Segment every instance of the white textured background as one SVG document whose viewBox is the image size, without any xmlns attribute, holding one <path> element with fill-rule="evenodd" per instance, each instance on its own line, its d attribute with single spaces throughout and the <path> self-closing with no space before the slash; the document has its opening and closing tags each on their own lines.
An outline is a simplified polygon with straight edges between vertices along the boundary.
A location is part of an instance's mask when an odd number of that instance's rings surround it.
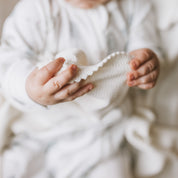
<svg viewBox="0 0 178 178">
<path fill-rule="evenodd" d="M 17 2 L 19 0 L 0 0 L 0 34 L 1 34 L 3 23 L 5 19 L 9 14 L 14 6 Z"/>
</svg>

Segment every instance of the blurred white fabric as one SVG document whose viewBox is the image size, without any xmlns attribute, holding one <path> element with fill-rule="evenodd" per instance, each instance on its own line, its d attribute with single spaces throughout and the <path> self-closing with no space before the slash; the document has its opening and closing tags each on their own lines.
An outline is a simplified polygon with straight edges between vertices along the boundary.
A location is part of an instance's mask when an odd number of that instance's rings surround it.
<svg viewBox="0 0 178 178">
<path fill-rule="evenodd" d="M 178 15 L 177 11 L 178 7 L 178 1 L 176 0 L 168 1 L 170 0 L 152 0 L 155 6 L 157 14 L 157 23 L 161 38 L 161 47 L 164 54 L 164 58 L 166 61 L 164 66 L 161 66 L 161 71 L 160 75 L 159 80 L 155 88 L 149 91 L 136 93 L 138 97 L 136 100 L 137 107 L 145 105 L 152 108 L 156 114 L 156 122 L 152 126 L 150 130 L 151 142 L 155 144 L 158 148 L 162 148 L 162 152 L 165 157 L 164 165 L 159 165 L 162 166 L 162 171 L 157 175 L 150 177 L 153 178 L 169 178 L 167 177 L 178 178 L 178 169 L 177 171 L 178 163 L 178 100 L 178 81 L 177 83 L 178 74 Z M 151 155 L 143 154 L 145 152 L 137 152 L 137 167 L 144 166 L 143 162 L 148 159 Z M 134 136 L 134 133 L 137 132 L 138 126 L 134 130 L 134 125 L 133 127 L 132 136 Z M 156 162 L 156 167 L 162 162 L 161 160 L 163 157 Z M 135 137 L 135 141 L 139 142 L 138 141 L 139 139 Z M 136 150 L 137 148 L 136 144 L 135 146 Z M 151 164 L 154 165 L 154 163 Z"/>
<path fill-rule="evenodd" d="M 177 81 L 178 75 L 178 17 L 177 8 L 178 10 L 178 1 L 176 0 L 168 1 L 170 0 L 153 0 L 153 4 L 154 3 L 157 10 L 158 16 L 158 26 L 160 31 L 162 43 L 162 48 L 165 53 L 165 57 L 167 61 L 167 65 L 163 66 L 161 75 L 158 83 L 156 87 L 148 93 L 144 99 L 144 103 L 145 103 L 152 107 L 156 112 L 158 117 L 157 120 L 157 125 L 151 130 L 153 135 L 159 137 L 157 140 L 161 140 L 160 141 L 159 145 L 161 145 L 168 150 L 174 150 L 175 153 L 168 155 L 169 158 L 162 174 L 154 176 L 154 178 L 167 178 L 169 177 L 174 178 L 178 178 L 178 172 L 176 168 L 178 167 L 178 158 L 177 154 L 178 150 L 178 138 L 173 138 L 177 131 L 178 125 L 178 83 Z M 17 0 L 0 0 L 0 17 L 0 28 L 4 19 L 7 15 L 12 6 L 14 5 Z M 140 155 L 139 160 L 143 161 L 148 155 Z M 170 130 L 175 130 L 175 134 L 171 134 Z M 143 104 L 140 99 L 137 104 Z M 5 7 L 9 8 L 6 12 Z M 168 125 L 170 129 L 166 129 Z M 112 166 L 112 163 L 107 163 Z"/>
<path fill-rule="evenodd" d="M 6 17 L 7 17 L 14 6 L 18 1 L 19 0 L 0 0 L 0 35 L 1 37 L 1 32 L 4 21 Z"/>
</svg>

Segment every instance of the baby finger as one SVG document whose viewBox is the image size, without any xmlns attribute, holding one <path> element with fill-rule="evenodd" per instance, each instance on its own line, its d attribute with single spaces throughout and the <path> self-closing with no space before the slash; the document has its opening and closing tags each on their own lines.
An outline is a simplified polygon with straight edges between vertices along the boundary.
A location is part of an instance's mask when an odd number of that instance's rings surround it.
<svg viewBox="0 0 178 178">
<path fill-rule="evenodd" d="M 44 88 L 48 93 L 53 94 L 54 94 L 59 91 L 68 84 L 73 77 L 77 74 L 77 66 L 75 65 L 71 65 L 70 67 L 62 72 L 56 76 L 55 76 L 44 85 Z"/>
<path fill-rule="evenodd" d="M 146 90 L 151 89 L 155 86 L 156 82 L 152 82 L 150 83 L 139 85 L 137 86 L 141 89 L 142 89 Z"/>
<path fill-rule="evenodd" d="M 80 83 L 75 83 L 67 85 L 59 91 L 54 95 L 55 99 L 59 101 L 67 99 L 69 97 L 75 93 L 81 88 L 82 82 L 78 82 Z"/>
<path fill-rule="evenodd" d="M 132 81 L 128 81 L 128 83 L 127 81 L 128 85 L 132 87 L 133 86 L 137 86 L 143 84 L 145 84 L 156 81 L 158 76 L 158 70 L 155 70 L 153 71 L 145 76 L 144 76 Z"/>
<path fill-rule="evenodd" d="M 90 83 L 91 84 L 87 84 L 84 86 L 71 96 L 69 97 L 65 100 L 63 101 L 71 101 L 81 96 L 82 96 L 90 91 L 94 88 L 94 85 Z"/>
</svg>

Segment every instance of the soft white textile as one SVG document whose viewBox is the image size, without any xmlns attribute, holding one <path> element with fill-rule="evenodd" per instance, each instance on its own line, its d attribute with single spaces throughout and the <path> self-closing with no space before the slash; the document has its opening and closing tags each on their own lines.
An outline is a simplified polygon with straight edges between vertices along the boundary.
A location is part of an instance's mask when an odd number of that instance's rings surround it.
<svg viewBox="0 0 178 178">
<path fill-rule="evenodd" d="M 22 116 L 11 127 L 12 131 L 16 136 L 13 140 L 12 144 L 4 153 L 3 158 L 5 178 L 10 174 L 19 178 L 23 176 L 27 177 L 44 177 L 50 174 L 59 177 L 81 177 L 88 176 L 92 169 L 105 160 L 113 156 L 118 151 L 122 154 L 121 148 L 126 129 L 132 123 L 126 122 L 132 110 L 130 100 L 126 97 L 122 103 L 119 99 L 126 94 L 124 90 L 118 91 L 119 98 L 112 96 L 112 100 L 106 102 L 98 101 L 95 97 L 87 101 L 87 95 L 77 100 L 82 100 L 85 104 L 80 106 L 74 102 L 56 105 L 46 109 L 31 101 L 28 97 L 25 91 L 25 82 L 26 78 L 39 61 L 55 57 L 57 53 L 66 49 L 75 47 L 84 50 L 89 60 L 89 64 L 96 64 L 113 52 L 118 51 L 130 51 L 139 48 L 150 48 L 157 52 L 157 36 L 155 29 L 154 13 L 148 0 L 127 0 L 119 1 L 113 0 L 104 6 L 102 5 L 94 9 L 85 10 L 74 8 L 69 5 L 63 0 L 46 1 L 42 0 L 22 0 L 18 5 L 13 13 L 8 19 L 5 24 L 0 52 L 0 81 L 2 89 L 8 100 L 15 106 L 24 112 Z M 32 166 L 31 161 L 33 162 L 38 154 L 38 161 Z M 151 175 L 160 171 L 159 169 L 150 173 Z M 9 166 L 11 166 L 11 171 L 6 171 Z M 35 108 L 35 113 L 26 111 L 30 111 Z M 86 101 L 93 103 L 88 106 Z M 13 169 L 18 165 L 19 169 Z M 126 77 L 126 70 L 123 76 Z M 104 95 L 104 89 L 103 87 L 102 94 Z M 84 106 L 88 110 L 83 110 Z M 122 65 L 119 69 L 123 69 Z M 1 118 L 3 122 L 5 118 Z M 125 63 L 124 66 L 129 65 Z M 131 144 L 133 143 L 128 139 Z"/>
<path fill-rule="evenodd" d="M 178 1 L 176 0 L 168 1 L 170 0 L 163 0 L 165 1 L 158 0 L 154 0 L 153 2 L 157 11 L 158 19 L 158 26 L 160 31 L 161 39 L 161 45 L 166 61 L 165 65 L 162 69 L 162 70 L 158 85 L 156 87 L 152 92 L 154 96 L 152 97 L 156 97 L 156 102 L 154 101 L 155 102 L 150 101 L 151 105 L 153 102 L 153 106 L 156 110 L 158 115 L 159 121 L 160 122 L 164 124 L 174 126 L 178 126 L 178 114 L 177 110 L 178 106 L 178 92 L 177 94 L 178 86 L 177 78 L 178 76 L 178 21 L 178 15 L 177 11 L 178 5 Z"/>
<path fill-rule="evenodd" d="M 176 0 L 168 1 L 170 0 L 164 0 L 164 2 L 161 0 L 152 0 L 154 5 L 155 5 L 156 10 L 157 14 L 158 21 L 158 25 L 161 30 L 167 30 L 172 27 L 170 26 L 174 26 L 178 21 L 178 12 L 177 14 L 178 1 Z"/>
<path fill-rule="evenodd" d="M 161 37 L 161 43 L 163 50 L 165 53 L 166 60 L 168 60 L 167 65 L 174 65 L 174 64 L 177 60 L 178 56 L 178 52 L 177 47 L 178 43 L 176 39 L 178 38 L 178 15 L 177 11 L 178 5 L 178 1 L 176 0 L 168 1 L 170 0 L 163 0 L 165 1 L 159 0 L 153 0 L 153 5 L 154 3 L 157 14 L 158 20 L 157 18 L 158 23 L 158 27 L 160 31 Z"/>
<path fill-rule="evenodd" d="M 32 137 L 32 140 L 39 139 L 45 146 L 46 151 L 45 158 L 47 159 L 45 167 L 40 166 L 39 169 L 42 174 L 47 176 L 48 172 L 57 177 L 84 177 L 88 175 L 90 169 L 96 167 L 99 163 L 104 161 L 116 154 L 123 140 L 125 126 L 125 122 L 131 111 L 131 104 L 127 97 L 128 93 L 128 87 L 126 84 L 126 75 L 129 70 L 129 56 L 126 54 L 117 52 L 112 54 L 108 57 L 101 61 L 99 67 L 96 65 L 83 68 L 85 66 L 79 66 L 79 75 L 75 80 L 79 80 L 80 76 L 85 76 L 85 72 L 82 75 L 82 71 L 87 71 L 86 81 L 94 83 L 96 85 L 96 89 L 72 102 L 49 107 L 49 110 L 44 113 L 36 112 L 32 114 L 28 113 L 22 116 L 21 120 L 16 122 L 13 126 L 14 131 L 20 133 L 24 132 Z M 11 170 L 8 174 L 20 177 L 25 174 L 25 169 L 20 165 L 24 164 L 28 168 L 29 161 L 30 157 L 26 158 L 27 154 L 28 153 L 24 152 L 22 163 L 18 161 L 14 152 L 6 150 L 3 157 L 4 166 L 3 171 L 5 177 L 9 177 L 6 174 L 10 157 L 16 159 L 12 163 L 12 169 L 15 161 L 19 162 L 19 171 L 15 172 Z M 53 124 L 50 129 L 40 131 L 44 124 L 44 120 L 49 123 L 48 127 Z M 58 113 L 61 114 L 59 118 L 53 115 Z M 18 144 L 23 144 L 24 140 L 20 140 Z M 30 156 L 34 154 L 33 152 L 29 152 Z M 39 115 L 43 118 L 39 119 Z M 38 173 L 34 171 L 34 175 Z"/>
<path fill-rule="evenodd" d="M 177 168 L 178 164 L 178 158 L 177 154 L 178 148 L 177 143 L 178 145 L 178 109 L 178 83 L 177 81 L 178 75 L 178 15 L 177 11 L 178 7 L 178 1 L 176 0 L 168 1 L 170 0 L 153 0 L 157 14 L 157 18 L 158 26 L 161 38 L 161 46 L 166 62 L 162 65 L 160 78 L 155 88 L 148 92 L 147 93 L 138 91 L 135 94 L 136 105 L 138 109 L 139 107 L 144 105 L 145 107 L 149 107 L 153 108 L 156 114 L 156 120 L 152 124 L 149 139 L 145 138 L 144 140 L 150 140 L 148 141 L 155 144 L 157 148 L 161 149 L 160 153 L 164 156 L 161 158 L 166 160 L 166 163 L 159 167 L 162 167 L 162 171 L 158 174 L 151 177 L 158 178 L 165 178 L 169 177 L 178 178 L 178 172 Z M 135 130 L 137 133 L 138 127 L 133 127 L 132 129 L 133 137 Z M 142 153 L 141 156 L 142 160 L 147 159 L 147 154 L 145 154 L 145 158 Z M 136 142 L 141 141 L 137 136 L 134 140 L 132 136 L 132 141 L 135 140 Z M 139 165 L 143 165 L 143 161 L 141 160 Z M 159 160 L 155 163 L 161 163 Z M 150 126 L 145 123 L 148 128 Z M 152 167 L 156 167 L 154 163 Z M 135 145 L 136 149 L 139 147 Z M 141 95 L 143 97 L 137 97 Z"/>
</svg>

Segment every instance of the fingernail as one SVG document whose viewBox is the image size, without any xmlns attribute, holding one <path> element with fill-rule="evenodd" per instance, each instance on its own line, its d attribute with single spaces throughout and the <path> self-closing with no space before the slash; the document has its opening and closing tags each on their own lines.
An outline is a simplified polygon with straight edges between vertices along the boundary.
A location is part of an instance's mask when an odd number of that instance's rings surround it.
<svg viewBox="0 0 178 178">
<path fill-rule="evenodd" d="M 71 67 L 73 71 L 76 71 L 77 70 L 77 66 L 73 64 Z"/>
<path fill-rule="evenodd" d="M 137 68 L 137 65 L 135 61 L 133 63 L 132 61 L 132 66 L 135 68 Z"/>
<path fill-rule="evenodd" d="M 65 59 L 61 57 L 61 59 L 60 57 L 61 61 L 63 61 L 64 63 Z"/>
<path fill-rule="evenodd" d="M 135 84 L 135 82 L 128 82 L 129 86 L 134 86 Z"/>
<path fill-rule="evenodd" d="M 139 62 L 137 60 L 133 60 L 132 63 L 131 63 L 133 68 L 136 69 L 139 67 Z"/>
<path fill-rule="evenodd" d="M 130 80 L 134 80 L 135 78 L 135 77 L 132 73 L 130 76 Z"/>
<path fill-rule="evenodd" d="M 57 59 L 60 60 L 60 63 L 64 63 L 65 61 L 65 59 L 61 57 Z"/>
<path fill-rule="evenodd" d="M 94 87 L 94 85 L 92 84 L 89 85 L 89 90 L 92 90 Z"/>
</svg>

